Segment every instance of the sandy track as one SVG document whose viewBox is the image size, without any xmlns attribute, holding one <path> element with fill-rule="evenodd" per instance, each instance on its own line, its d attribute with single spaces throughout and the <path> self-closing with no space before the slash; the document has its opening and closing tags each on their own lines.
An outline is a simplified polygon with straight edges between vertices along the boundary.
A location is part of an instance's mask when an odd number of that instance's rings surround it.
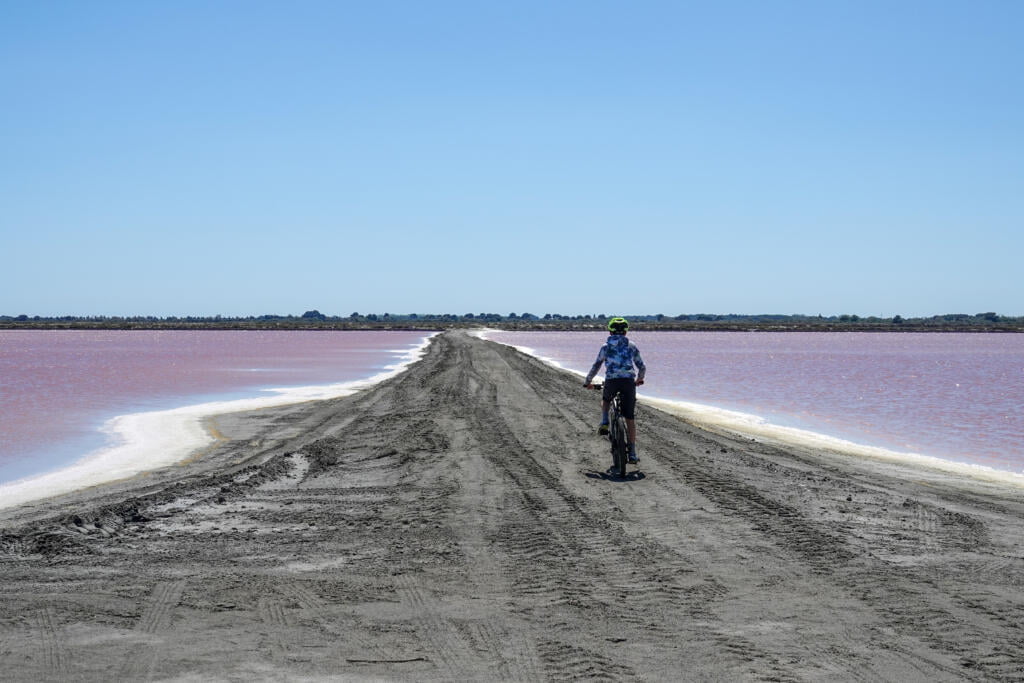
<svg viewBox="0 0 1024 683">
<path fill-rule="evenodd" d="M 611 482 L 598 473 L 608 465 L 607 442 L 592 434 L 598 399 L 577 380 L 513 350 L 455 332 L 436 337 L 423 361 L 370 391 L 343 399 L 218 420 L 218 428 L 233 439 L 189 466 L 0 515 L 0 669 L 8 680 L 312 680 L 323 679 L 488 680 L 641 679 L 708 680 L 1024 680 L 1024 550 L 1021 545 L 1022 495 L 1015 490 L 714 435 L 642 405 L 639 416 L 643 478 Z"/>
</svg>

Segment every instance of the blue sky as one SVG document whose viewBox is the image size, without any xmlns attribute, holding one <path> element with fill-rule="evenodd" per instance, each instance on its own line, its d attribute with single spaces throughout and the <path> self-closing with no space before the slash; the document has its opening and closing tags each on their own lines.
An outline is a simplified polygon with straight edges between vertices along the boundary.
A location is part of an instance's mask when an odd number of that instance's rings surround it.
<svg viewBox="0 0 1024 683">
<path fill-rule="evenodd" d="M 59 1 L 43 3 L 0 0 L 0 250 L 0 315 L 237 315 L 370 312 L 785 313 L 917 316 L 956 312 L 1024 315 L 1024 49 L 1024 3 L 1009 0 L 658 2 L 457 2 Z"/>
</svg>

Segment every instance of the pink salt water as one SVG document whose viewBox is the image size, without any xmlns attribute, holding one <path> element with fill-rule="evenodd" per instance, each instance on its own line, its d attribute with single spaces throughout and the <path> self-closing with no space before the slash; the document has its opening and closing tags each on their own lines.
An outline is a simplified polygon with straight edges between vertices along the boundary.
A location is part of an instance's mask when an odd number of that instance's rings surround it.
<svg viewBox="0 0 1024 683">
<path fill-rule="evenodd" d="M 647 332 L 637 331 L 628 335 L 639 347 L 648 367 L 648 380 L 640 394 L 703 406 L 706 420 L 737 428 L 769 425 L 790 428 L 789 435 L 822 435 L 902 453 L 912 453 L 1015 473 L 1024 472 L 1024 335 L 1004 334 Z M 578 371 L 588 370 L 606 336 L 602 333 L 556 332 L 493 332 L 486 333 L 489 339 L 529 348 L 536 354 Z"/>
<path fill-rule="evenodd" d="M 180 429 L 181 419 L 152 420 L 134 428 L 111 426 L 116 416 L 173 411 L 198 404 L 222 411 L 266 404 L 268 398 L 278 403 L 343 393 L 357 383 L 412 359 L 412 351 L 421 345 L 428 333 L 403 331 L 0 331 L 0 483 L 58 470 L 89 456 L 98 456 L 132 438 L 150 439 L 152 447 L 124 454 L 135 461 L 136 469 L 145 469 L 145 459 L 163 457 L 168 445 L 145 430 Z M 184 446 L 196 438 L 194 430 L 180 438 L 172 436 L 169 447 Z M 188 415 L 193 423 L 203 410 Z M 96 466 L 114 468 L 110 462 Z"/>
</svg>

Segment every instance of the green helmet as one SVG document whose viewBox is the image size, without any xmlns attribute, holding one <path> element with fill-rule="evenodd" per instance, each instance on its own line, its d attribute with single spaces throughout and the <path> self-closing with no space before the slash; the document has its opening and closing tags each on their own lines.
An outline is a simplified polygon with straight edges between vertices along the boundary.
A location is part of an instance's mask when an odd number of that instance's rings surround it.
<svg viewBox="0 0 1024 683">
<path fill-rule="evenodd" d="M 628 331 L 629 325 L 628 321 L 621 317 L 614 317 L 609 320 L 607 326 L 608 331 L 614 334 L 624 334 Z"/>
</svg>

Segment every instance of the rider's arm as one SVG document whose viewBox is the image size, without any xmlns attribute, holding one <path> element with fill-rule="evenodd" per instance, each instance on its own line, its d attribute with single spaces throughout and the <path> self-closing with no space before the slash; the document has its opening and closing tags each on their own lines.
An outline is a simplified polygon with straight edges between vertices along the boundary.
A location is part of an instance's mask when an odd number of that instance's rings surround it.
<svg viewBox="0 0 1024 683">
<path fill-rule="evenodd" d="M 602 347 L 592 367 L 586 377 L 583 385 L 589 387 L 594 377 L 599 370 L 605 359 L 605 347 Z"/>
<path fill-rule="evenodd" d="M 646 371 L 646 366 L 640 354 L 639 349 L 634 346 L 634 362 L 638 370 L 638 374 L 636 380 L 637 383 L 643 383 Z"/>
</svg>

